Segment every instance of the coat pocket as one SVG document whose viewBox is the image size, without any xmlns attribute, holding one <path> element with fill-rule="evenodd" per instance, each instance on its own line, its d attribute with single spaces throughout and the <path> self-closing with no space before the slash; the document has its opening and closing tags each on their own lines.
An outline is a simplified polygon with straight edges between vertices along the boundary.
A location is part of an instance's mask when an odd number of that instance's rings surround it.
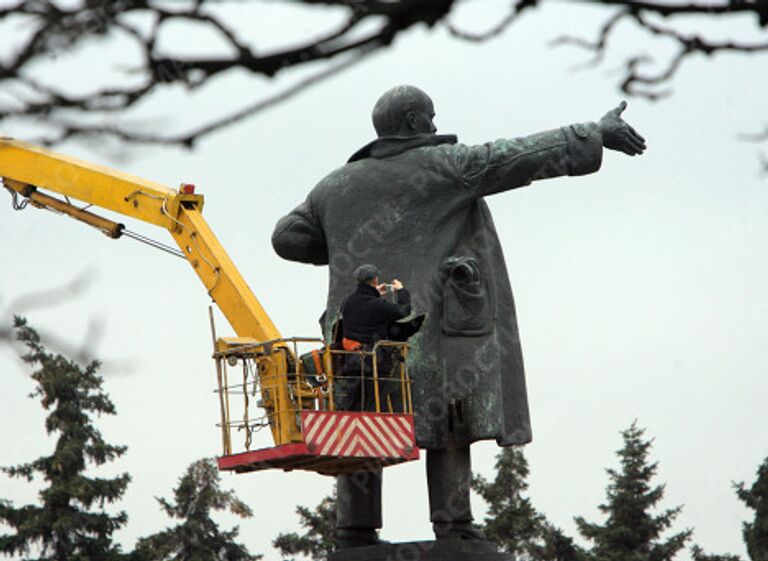
<svg viewBox="0 0 768 561">
<path fill-rule="evenodd" d="M 492 295 L 486 279 L 481 278 L 480 271 L 476 261 L 472 258 L 466 257 L 450 257 L 444 264 L 445 281 L 443 287 L 443 311 L 442 330 L 444 334 L 452 336 L 478 336 L 485 335 L 491 332 L 493 328 L 493 308 Z"/>
</svg>

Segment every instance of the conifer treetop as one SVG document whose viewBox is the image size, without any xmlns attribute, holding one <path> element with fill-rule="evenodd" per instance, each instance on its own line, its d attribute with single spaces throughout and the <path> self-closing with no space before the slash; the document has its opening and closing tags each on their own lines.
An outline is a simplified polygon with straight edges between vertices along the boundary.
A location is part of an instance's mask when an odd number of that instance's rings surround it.
<svg viewBox="0 0 768 561">
<path fill-rule="evenodd" d="M 242 518 L 252 517 L 252 510 L 231 492 L 220 489 L 220 477 L 214 461 L 210 459 L 201 459 L 190 465 L 174 490 L 174 500 L 156 499 L 169 518 L 180 520 L 179 524 L 153 535 L 140 539 L 133 554 L 135 561 L 256 561 L 262 557 L 248 552 L 245 546 L 236 542 L 239 532 L 237 525 L 229 531 L 222 530 L 212 517 L 214 512 L 228 511 Z"/>
<path fill-rule="evenodd" d="M 300 525 L 305 531 L 300 534 L 296 532 L 280 533 L 271 544 L 289 561 L 295 561 L 298 555 L 314 561 L 325 561 L 334 550 L 335 540 L 336 514 L 336 497 L 335 492 L 331 495 L 327 496 L 312 510 L 304 506 L 297 506 L 296 511 L 300 520 Z"/>
<path fill-rule="evenodd" d="M 580 533 L 594 545 L 588 555 L 598 561 L 671 561 L 691 537 L 692 530 L 688 529 L 664 539 L 662 535 L 670 528 L 681 510 L 680 506 L 664 510 L 657 514 L 651 513 L 664 496 L 665 485 L 652 485 L 652 480 L 657 473 L 658 462 L 649 463 L 648 456 L 654 440 L 644 438 L 645 430 L 638 427 L 635 420 L 630 427 L 622 432 L 623 446 L 617 452 L 620 462 L 620 469 L 607 469 L 609 480 L 607 491 L 607 501 L 598 507 L 606 517 L 605 524 L 591 523 L 580 517 L 575 518 Z"/>
<path fill-rule="evenodd" d="M 743 523 L 743 536 L 749 557 L 753 561 L 768 561 L 768 456 L 757 469 L 757 478 L 751 487 L 747 488 L 744 482 L 735 485 L 737 496 L 748 508 L 754 511 L 754 520 Z"/>
<path fill-rule="evenodd" d="M 24 319 L 16 317 L 14 324 L 18 338 L 28 349 L 22 359 L 36 370 L 30 375 L 37 385 L 29 397 L 39 398 L 44 409 L 49 412 L 45 422 L 47 434 L 58 436 L 53 453 L 19 465 L 2 467 L 2 472 L 11 477 L 32 480 L 39 476 L 47 485 L 39 492 L 39 504 L 15 507 L 8 501 L 0 500 L 0 520 L 12 529 L 12 533 L 0 535 L 0 553 L 8 555 L 26 554 L 32 551 L 39 552 L 38 560 L 116 560 L 122 557 L 119 546 L 112 543 L 112 534 L 127 523 L 127 515 L 123 512 L 112 515 L 105 511 L 105 506 L 118 500 L 123 496 L 131 477 L 126 473 L 110 479 L 84 476 L 84 472 L 92 464 L 98 466 L 116 459 L 126 451 L 126 447 L 108 444 L 93 424 L 93 415 L 115 414 L 115 407 L 102 387 L 103 379 L 97 374 L 99 363 L 94 361 L 83 367 L 62 355 L 49 353 L 41 342 L 38 334 Z"/>
</svg>

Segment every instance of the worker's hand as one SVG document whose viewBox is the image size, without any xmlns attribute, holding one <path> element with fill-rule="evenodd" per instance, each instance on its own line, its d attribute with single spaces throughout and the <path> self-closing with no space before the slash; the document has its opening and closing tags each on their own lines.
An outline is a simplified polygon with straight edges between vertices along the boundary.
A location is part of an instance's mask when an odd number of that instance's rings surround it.
<svg viewBox="0 0 768 561">
<path fill-rule="evenodd" d="M 378 285 L 376 285 L 376 289 L 378 290 L 379 294 L 383 296 L 387 293 L 387 287 L 388 287 L 387 283 L 382 283 Z"/>
<path fill-rule="evenodd" d="M 639 134 L 627 123 L 621 117 L 621 113 L 626 109 L 627 105 L 626 101 L 622 101 L 618 106 L 604 115 L 598 123 L 598 127 L 602 135 L 602 143 L 605 148 L 612 150 L 620 151 L 632 156 L 642 154 L 646 148 L 645 139 Z"/>
<path fill-rule="evenodd" d="M 401 281 L 397 279 L 394 279 L 391 284 L 392 284 L 392 286 L 395 291 L 400 290 L 403 288 L 403 285 Z"/>
</svg>

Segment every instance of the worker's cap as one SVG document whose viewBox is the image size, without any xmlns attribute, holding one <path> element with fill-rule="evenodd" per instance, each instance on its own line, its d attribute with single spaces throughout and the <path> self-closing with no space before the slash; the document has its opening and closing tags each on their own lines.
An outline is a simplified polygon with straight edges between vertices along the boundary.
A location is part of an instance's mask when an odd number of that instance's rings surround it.
<svg viewBox="0 0 768 561">
<path fill-rule="evenodd" d="M 380 276 L 380 272 L 377 267 L 371 264 L 363 264 L 355 269 L 353 273 L 354 279 L 359 283 L 367 283 L 371 282 L 375 278 Z"/>
</svg>

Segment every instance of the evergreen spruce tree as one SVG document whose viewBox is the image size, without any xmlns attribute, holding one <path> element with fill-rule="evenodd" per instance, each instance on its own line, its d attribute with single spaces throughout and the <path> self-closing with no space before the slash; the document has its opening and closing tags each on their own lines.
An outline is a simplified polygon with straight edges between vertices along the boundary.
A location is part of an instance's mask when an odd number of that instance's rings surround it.
<svg viewBox="0 0 768 561">
<path fill-rule="evenodd" d="M 657 470 L 657 463 L 648 464 L 647 460 L 652 441 L 643 439 L 644 430 L 637 427 L 634 421 L 630 428 L 622 432 L 624 445 L 617 453 L 621 462 L 621 471 L 607 469 L 610 479 L 607 491 L 607 502 L 599 507 L 607 518 L 604 524 L 590 523 L 580 517 L 576 518 L 580 533 L 594 544 L 588 555 L 596 561 L 669 561 L 683 548 L 690 537 L 691 530 L 680 532 L 666 539 L 661 538 L 662 534 L 669 529 L 682 507 L 666 510 L 655 516 L 650 512 L 664 496 L 664 485 L 652 487 L 650 482 Z"/>
<path fill-rule="evenodd" d="M 45 410 L 49 411 L 45 424 L 47 433 L 58 436 L 54 452 L 28 463 L 2 469 L 7 475 L 32 481 L 37 475 L 47 484 L 39 493 L 40 504 L 15 507 L 7 500 L 0 500 L 0 521 L 12 529 L 13 533 L 0 535 L 0 552 L 7 555 L 26 555 L 34 550 L 34 559 L 64 561 L 110 561 L 122 558 L 119 547 L 112 542 L 112 534 L 126 523 L 126 513 L 111 515 L 104 511 L 105 504 L 117 501 L 125 491 L 130 479 L 127 473 L 111 479 L 87 477 L 83 474 L 90 464 L 101 465 L 122 455 L 127 448 L 107 444 L 94 426 L 92 415 L 115 414 L 114 406 L 102 388 L 103 379 L 97 375 L 99 364 L 94 361 L 84 368 L 63 356 L 49 353 L 41 343 L 38 335 L 22 318 L 15 318 L 17 337 L 28 349 L 22 360 L 37 369 L 31 376 L 37 385 L 30 397 L 39 397 Z"/>
<path fill-rule="evenodd" d="M 561 530 L 548 522 L 544 522 L 541 530 L 539 539 L 530 546 L 528 550 L 529 557 L 534 561 L 586 561 L 588 558 L 584 550 L 575 544 L 573 539 L 564 534 Z"/>
<path fill-rule="evenodd" d="M 560 530 L 548 522 L 532 505 L 530 499 L 522 495 L 528 488 L 527 478 L 529 474 L 529 468 L 521 447 L 504 448 L 497 456 L 495 465 L 496 473 L 492 483 L 481 476 L 473 476 L 472 489 L 481 496 L 488 505 L 488 512 L 481 527 L 487 538 L 497 543 L 503 551 L 538 561 L 575 561 L 579 559 L 580 549 Z"/>
<path fill-rule="evenodd" d="M 697 545 L 693 545 L 690 550 L 693 561 L 740 561 L 741 559 L 738 555 L 730 554 L 711 554 L 705 553 L 701 547 Z"/>
<path fill-rule="evenodd" d="M 227 510 L 245 519 L 253 515 L 251 510 L 230 491 L 221 491 L 219 474 L 213 460 L 201 459 L 190 465 L 174 490 L 174 502 L 157 499 L 168 516 L 182 521 L 180 524 L 139 540 L 133 555 L 134 561 L 255 561 L 262 556 L 250 554 L 244 545 L 236 543 L 239 531 L 238 526 L 229 531 L 222 531 L 211 517 L 212 511 Z"/>
<path fill-rule="evenodd" d="M 530 471 L 521 447 L 504 448 L 497 456 L 495 466 L 496 474 L 492 483 L 481 476 L 473 476 L 472 489 L 481 496 L 488 505 L 488 513 L 484 520 L 483 530 L 487 538 L 495 542 L 506 552 L 519 555 L 527 551 L 530 545 L 540 534 L 544 518 L 534 508 L 528 498 L 522 495 L 528 489 L 527 477 Z"/>
<path fill-rule="evenodd" d="M 300 519 L 300 526 L 306 530 L 301 534 L 295 533 L 280 534 L 273 542 L 273 546 L 289 561 L 294 561 L 297 555 L 303 556 L 314 561 L 325 561 L 334 549 L 334 539 L 336 523 L 336 499 L 334 494 L 326 497 L 315 507 L 314 511 L 302 506 L 297 506 L 296 511 Z"/>
<path fill-rule="evenodd" d="M 743 482 L 736 485 L 737 496 L 748 507 L 756 512 L 753 521 L 744 523 L 743 536 L 749 557 L 753 561 L 768 561 L 768 458 L 766 458 L 759 468 L 757 474 L 757 478 L 753 485 L 748 489 Z"/>
</svg>

